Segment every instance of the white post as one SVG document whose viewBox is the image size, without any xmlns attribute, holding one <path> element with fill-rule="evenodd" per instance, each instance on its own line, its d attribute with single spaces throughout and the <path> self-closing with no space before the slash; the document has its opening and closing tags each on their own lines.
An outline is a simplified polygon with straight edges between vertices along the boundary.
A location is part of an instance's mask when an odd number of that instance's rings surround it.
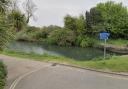
<svg viewBox="0 0 128 89">
<path fill-rule="evenodd" d="M 106 59 L 106 40 L 105 38 L 104 50 L 104 59 Z"/>
</svg>

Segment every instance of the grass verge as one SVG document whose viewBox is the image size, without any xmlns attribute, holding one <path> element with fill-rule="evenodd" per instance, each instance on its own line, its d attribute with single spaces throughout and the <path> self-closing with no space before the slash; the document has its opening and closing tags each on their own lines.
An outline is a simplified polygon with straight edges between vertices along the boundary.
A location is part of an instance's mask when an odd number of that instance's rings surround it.
<svg viewBox="0 0 128 89">
<path fill-rule="evenodd" d="M 23 58 L 39 61 L 48 61 L 53 62 L 64 63 L 74 65 L 81 67 L 92 68 L 94 69 L 107 70 L 115 72 L 128 72 L 128 55 L 122 56 L 112 56 L 111 58 L 104 60 L 101 58 L 97 58 L 89 61 L 85 60 L 86 61 L 81 61 L 65 57 L 61 56 L 53 56 L 45 54 L 43 55 L 32 54 L 34 53 L 29 54 L 21 52 L 7 51 L 7 50 L 3 52 L 0 53 L 2 54 L 15 57 Z"/>
</svg>

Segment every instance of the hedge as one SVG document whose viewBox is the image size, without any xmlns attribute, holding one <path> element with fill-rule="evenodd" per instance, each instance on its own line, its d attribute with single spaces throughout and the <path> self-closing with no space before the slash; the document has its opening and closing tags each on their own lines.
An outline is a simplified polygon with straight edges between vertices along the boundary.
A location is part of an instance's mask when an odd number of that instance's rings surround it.
<svg viewBox="0 0 128 89">
<path fill-rule="evenodd" d="M 6 67 L 2 61 L 0 61 L 0 89 L 4 89 L 5 85 L 6 85 L 6 81 L 7 73 Z"/>
</svg>

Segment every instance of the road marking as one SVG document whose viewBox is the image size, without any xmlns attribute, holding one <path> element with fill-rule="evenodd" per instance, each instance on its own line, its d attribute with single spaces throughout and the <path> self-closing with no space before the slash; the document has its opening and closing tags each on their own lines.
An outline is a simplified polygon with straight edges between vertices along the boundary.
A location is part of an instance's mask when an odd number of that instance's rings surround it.
<svg viewBox="0 0 128 89">
<path fill-rule="evenodd" d="M 23 78 L 29 76 L 27 75 L 31 75 L 31 74 L 41 70 L 45 68 L 48 68 L 50 66 L 45 66 L 47 67 L 40 68 L 33 71 L 27 73 L 21 76 L 14 81 L 11 85 L 9 89 L 15 89 L 16 86 Z"/>
</svg>

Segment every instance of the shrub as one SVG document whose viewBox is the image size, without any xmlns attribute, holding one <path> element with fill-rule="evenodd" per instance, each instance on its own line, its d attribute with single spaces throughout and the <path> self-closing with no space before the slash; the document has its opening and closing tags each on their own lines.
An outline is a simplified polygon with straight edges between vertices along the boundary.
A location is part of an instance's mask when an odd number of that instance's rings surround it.
<svg viewBox="0 0 128 89">
<path fill-rule="evenodd" d="M 87 37 L 83 39 L 80 45 L 82 47 L 92 47 L 94 44 L 94 40 L 88 37 Z"/>
<path fill-rule="evenodd" d="M 80 35 L 78 36 L 77 36 L 75 44 L 76 46 L 80 46 L 81 41 L 83 40 L 84 36 Z"/>
<path fill-rule="evenodd" d="M 88 47 L 89 46 L 88 41 L 89 40 L 83 39 L 80 44 L 81 47 Z"/>
<path fill-rule="evenodd" d="M 48 42 L 51 44 L 55 44 L 61 46 L 70 46 L 74 45 L 76 37 L 75 33 L 73 31 L 65 29 L 61 29 L 59 30 L 55 30 L 52 32 L 50 34 L 48 38 Z"/>
<path fill-rule="evenodd" d="M 35 40 L 39 41 L 43 41 L 48 38 L 48 34 L 49 35 L 51 31 L 50 30 L 42 29 L 40 30 L 38 30 L 33 37 Z"/>
<path fill-rule="evenodd" d="M 7 73 L 5 65 L 4 66 L 3 62 L 0 61 L 0 89 L 4 89 L 4 87 L 6 83 L 6 79 Z"/>
<path fill-rule="evenodd" d="M 48 37 L 49 33 L 53 30 L 43 29 L 45 28 L 42 29 L 34 27 L 28 27 L 26 30 L 22 31 L 17 34 L 16 40 L 29 41 L 31 42 L 32 40 L 32 42 L 39 41 L 39 42 L 44 40 Z"/>
<path fill-rule="evenodd" d="M 79 36 L 78 36 L 76 40 L 76 45 L 82 47 L 92 47 L 93 46 L 95 42 L 94 39 L 90 38 L 86 36 L 81 36 L 83 35 Z"/>
<path fill-rule="evenodd" d="M 7 20 L 1 17 L 0 18 L 0 51 L 2 51 L 7 45 L 10 40 L 13 39 L 13 31 L 10 29 L 9 28 L 8 22 L 7 24 L 4 20 Z"/>
</svg>

